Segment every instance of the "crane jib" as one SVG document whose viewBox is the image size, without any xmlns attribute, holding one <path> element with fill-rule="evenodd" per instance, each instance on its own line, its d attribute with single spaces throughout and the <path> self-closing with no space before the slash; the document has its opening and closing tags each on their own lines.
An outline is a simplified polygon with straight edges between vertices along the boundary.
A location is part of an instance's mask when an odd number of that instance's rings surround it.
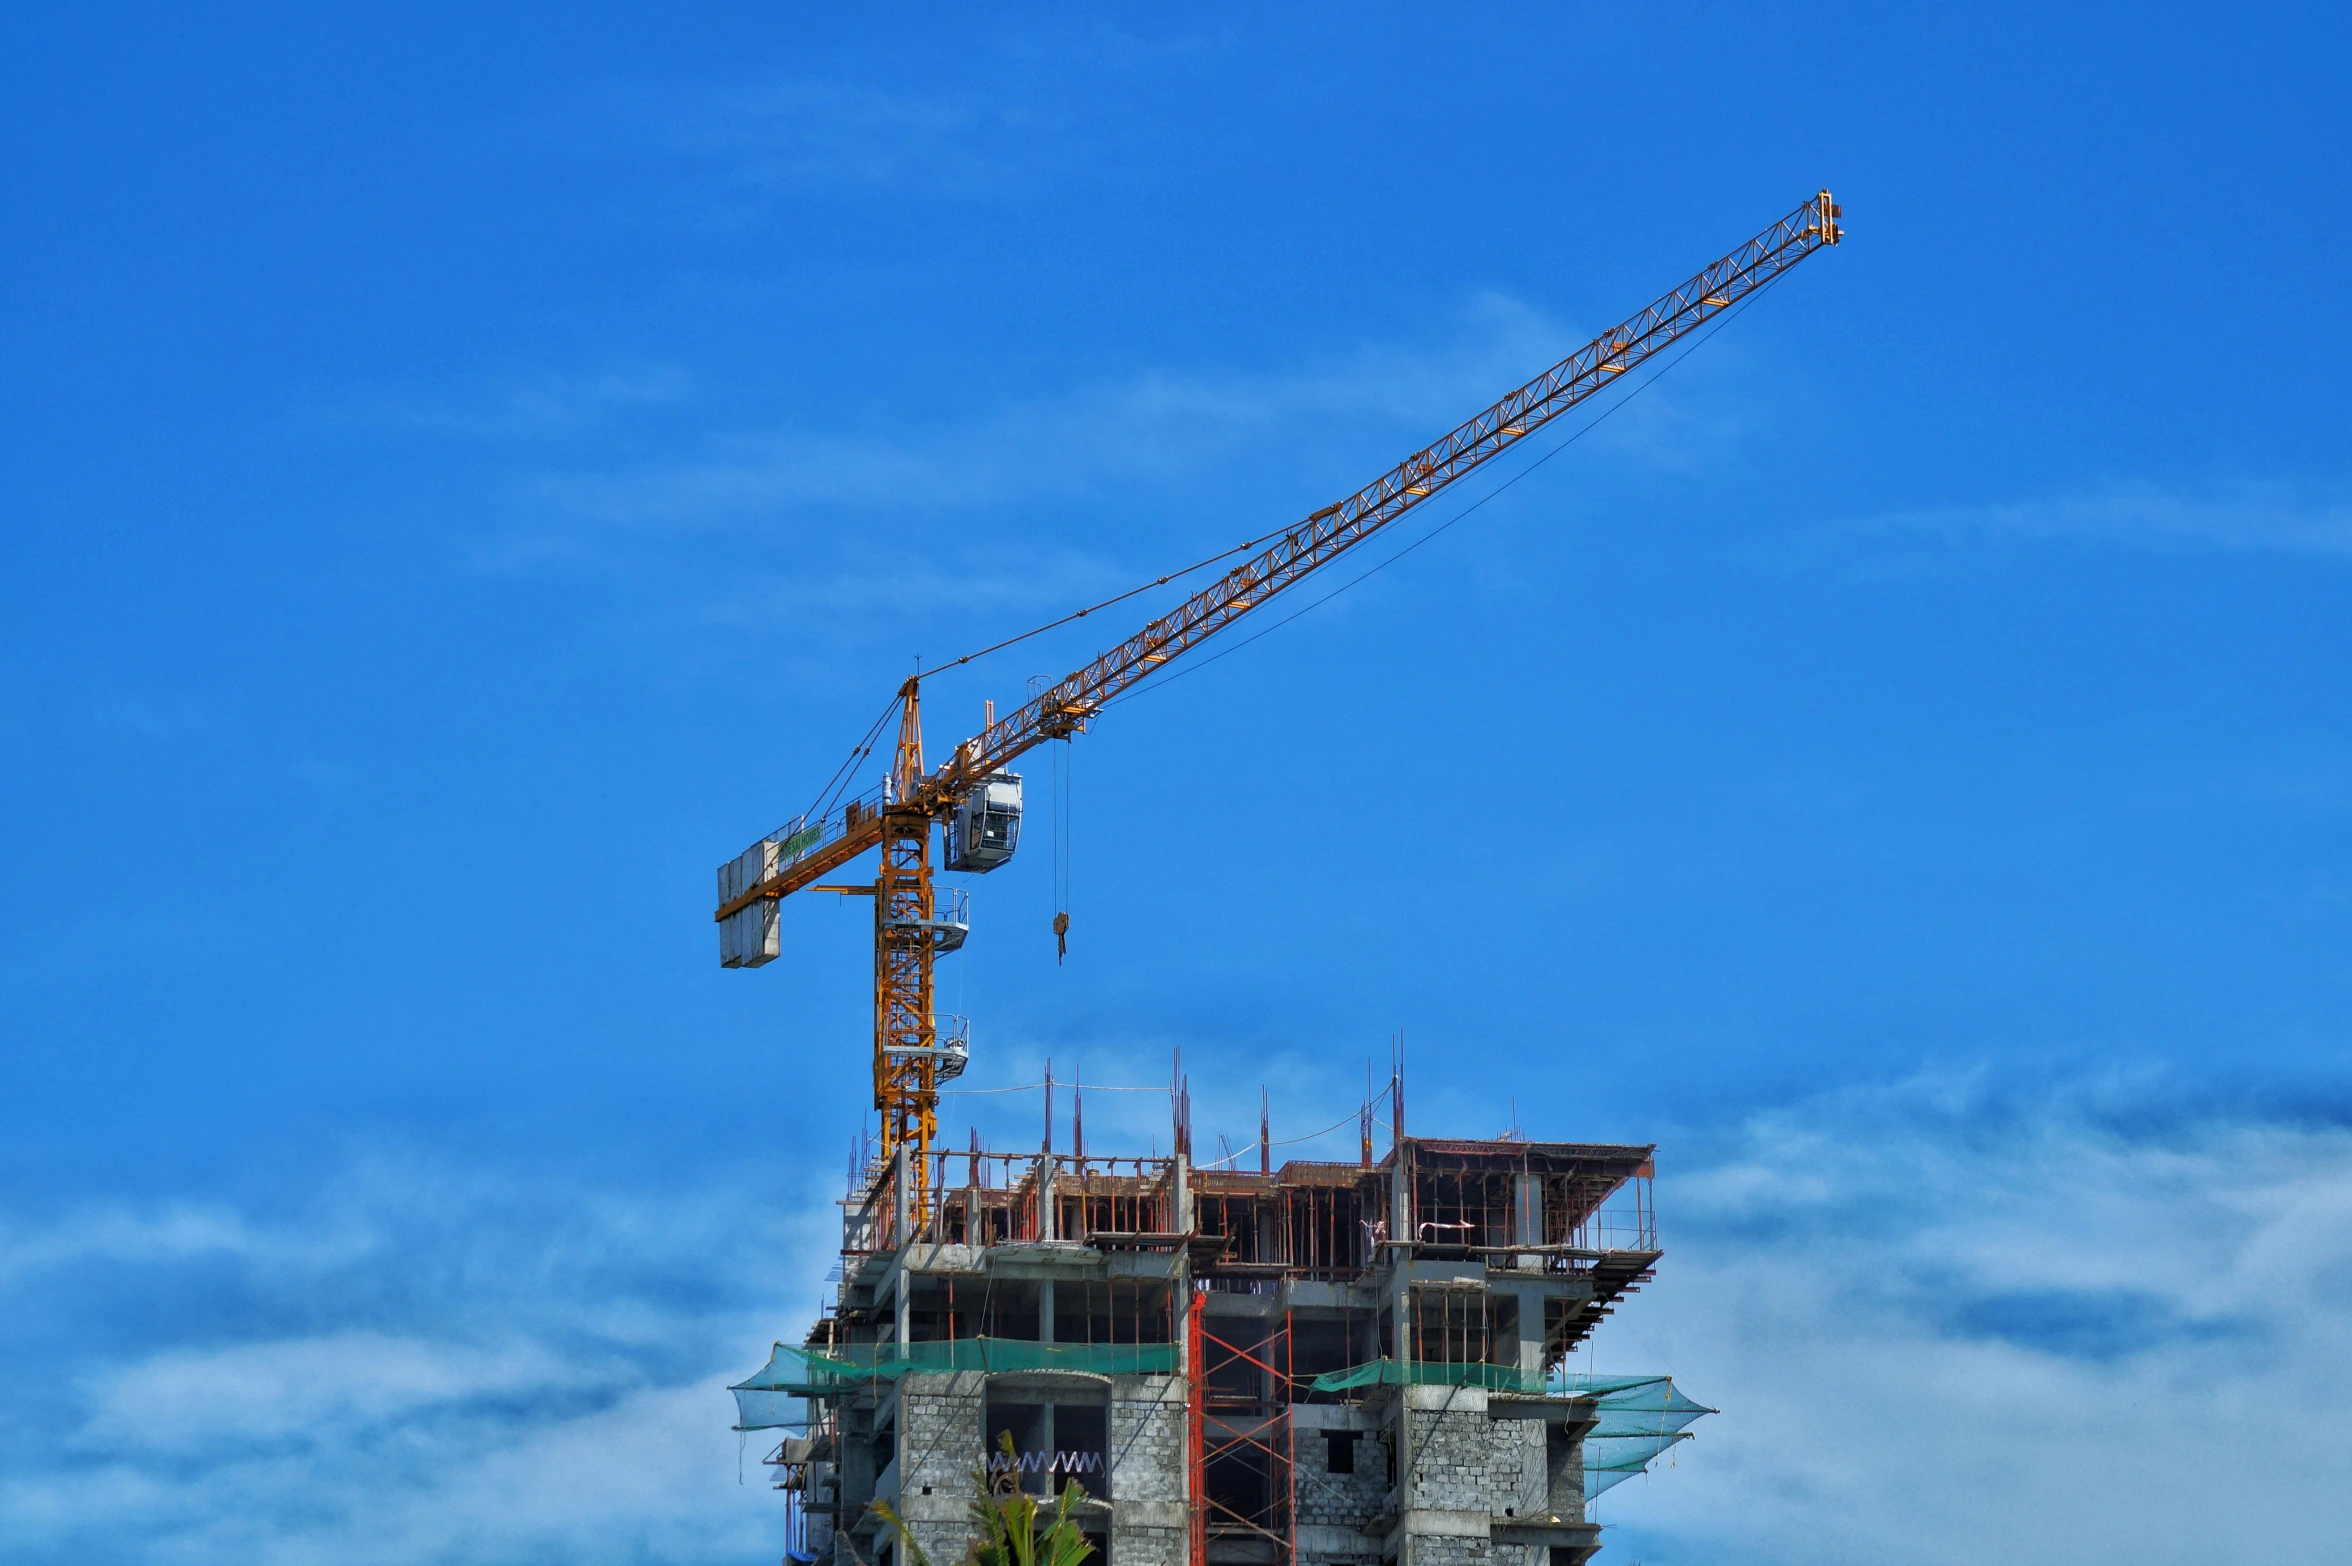
<svg viewBox="0 0 2352 1566">
<path fill-rule="evenodd" d="M 1732 307 L 1821 246 L 1839 242 L 1836 207 L 1825 191 L 1740 247 L 1355 494 L 1312 515 L 1261 554 L 968 742 L 925 786 L 946 798 L 1041 742 L 1069 732 L 1065 714 L 1092 715 L 1103 703 L 1364 539 L 1440 489 L 1511 446 L 1692 330 Z"/>
<path fill-rule="evenodd" d="M 910 791 L 905 804 L 943 813 L 980 781 L 1044 741 L 1077 733 L 1106 702 L 1362 542 L 1430 496 L 1512 446 L 1691 331 L 1735 306 L 1819 248 L 1840 242 L 1839 209 L 1826 190 L 1673 290 L 1345 499 L 1312 514 L 1268 548 L 956 749 L 950 760 Z M 835 829 L 830 818 L 817 828 L 839 835 L 723 901 L 716 916 L 722 920 L 762 897 L 779 897 L 810 883 L 880 840 L 878 821 L 850 814 Z"/>
</svg>

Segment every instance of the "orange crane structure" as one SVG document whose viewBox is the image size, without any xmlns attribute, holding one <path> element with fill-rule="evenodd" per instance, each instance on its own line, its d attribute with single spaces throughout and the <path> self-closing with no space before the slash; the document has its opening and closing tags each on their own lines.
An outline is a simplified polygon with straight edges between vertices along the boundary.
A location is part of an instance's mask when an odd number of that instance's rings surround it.
<svg viewBox="0 0 2352 1566">
<path fill-rule="evenodd" d="M 779 901 L 819 882 L 871 849 L 881 850 L 871 884 L 822 888 L 874 897 L 874 1093 L 885 1160 L 906 1151 L 912 1193 L 928 1191 L 939 1083 L 961 1071 L 969 1052 L 960 1022 L 944 1027 L 934 1009 L 934 959 L 960 946 L 968 929 L 963 894 L 934 888 L 934 828 L 946 827 L 949 870 L 993 870 L 1013 854 L 1019 827 L 1019 779 L 1007 770 L 1024 752 L 1081 733 L 1110 700 L 1248 616 L 1443 490 L 1840 238 L 1840 210 L 1826 189 L 1731 252 L 1356 492 L 1309 515 L 1224 576 L 1030 700 L 961 743 L 934 769 L 925 763 L 920 721 L 920 676 L 907 679 L 898 692 L 896 746 L 880 786 L 845 803 L 797 818 L 720 868 L 717 914 L 724 966 L 757 967 L 780 955 Z"/>
</svg>

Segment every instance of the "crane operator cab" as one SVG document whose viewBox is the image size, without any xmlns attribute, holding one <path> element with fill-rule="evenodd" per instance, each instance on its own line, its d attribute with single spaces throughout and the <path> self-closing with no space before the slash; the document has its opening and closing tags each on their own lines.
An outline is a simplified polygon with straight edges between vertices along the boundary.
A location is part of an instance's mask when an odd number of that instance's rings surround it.
<svg viewBox="0 0 2352 1566">
<path fill-rule="evenodd" d="M 1011 857 L 1017 845 L 1022 811 L 1022 778 L 1017 774 L 1001 771 L 990 774 L 955 806 L 948 823 L 946 868 L 952 871 L 986 872 L 998 867 Z"/>
</svg>

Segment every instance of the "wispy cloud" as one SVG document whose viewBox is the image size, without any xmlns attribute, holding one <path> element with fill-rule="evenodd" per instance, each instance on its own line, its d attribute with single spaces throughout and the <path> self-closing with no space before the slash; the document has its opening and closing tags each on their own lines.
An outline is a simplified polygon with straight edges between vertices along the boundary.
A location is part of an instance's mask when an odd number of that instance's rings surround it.
<svg viewBox="0 0 2352 1566">
<path fill-rule="evenodd" d="M 1775 553 L 1811 559 L 1895 554 L 1915 559 L 1923 549 L 1950 550 L 1996 542 L 2071 542 L 2174 552 L 2274 553 L 2329 558 L 2352 558 L 2352 501 L 2326 488 L 2276 483 L 2246 483 L 2193 491 L 2132 484 L 2011 502 L 1908 510 L 1828 524 L 1772 546 Z"/>
<path fill-rule="evenodd" d="M 672 454 L 595 467 L 537 454 L 507 518 L 472 542 L 470 565 L 494 573 L 580 572 L 655 576 L 696 603 L 690 618 L 709 624 L 779 629 L 828 641 L 836 632 L 907 634 L 908 618 L 1060 612 L 1200 553 L 1280 525 L 1351 488 L 1550 361 L 1571 335 L 1556 322 L 1518 300 L 1488 295 L 1469 302 L 1431 343 L 1364 345 L 1329 365 L 1298 373 L 1149 373 L 1009 403 L 971 415 L 879 431 L 804 428 L 713 433 Z M 1057 512 L 1102 506 L 1081 539 L 1066 538 Z M 723 544 L 726 566 L 716 571 L 689 546 L 702 538 Z"/>
<path fill-rule="evenodd" d="M 483 439 L 556 436 L 590 430 L 617 415 L 679 402 L 691 393 L 691 378 L 675 367 L 649 366 L 572 376 L 542 375 L 497 386 L 467 406 L 426 401 L 386 402 L 381 409 L 387 418 L 425 429 Z"/>
<path fill-rule="evenodd" d="M 548 512 L 615 526 L 706 527 L 817 509 L 963 514 L 1008 503 L 1097 492 L 1112 484 L 1166 484 L 1231 464 L 1253 452 L 1308 453 L 1311 466 L 1330 469 L 1329 448 L 1365 447 L 1398 458 L 1545 366 L 1572 344 L 1569 331 L 1524 302 L 1490 294 L 1471 301 L 1436 343 L 1362 346 L 1334 364 L 1299 373 L 1155 373 L 1005 405 L 976 417 L 877 434 L 801 429 L 713 436 L 702 452 L 624 469 L 546 475 L 534 490 Z"/>
<path fill-rule="evenodd" d="M 371 390 L 343 402 L 306 410 L 312 418 L 497 444 L 556 441 L 597 432 L 615 422 L 686 401 L 693 392 L 692 378 L 677 366 L 637 365 L 566 374 L 554 372 L 503 378 L 464 388 Z"/>
<path fill-rule="evenodd" d="M 717 216 L 749 217 L 779 198 L 803 198 L 847 191 L 956 201 L 1018 199 L 1087 169 L 1113 163 L 1132 122 L 1129 84 L 1143 79 L 1164 91 L 1176 71 L 1206 76 L 1223 45 L 1194 33 L 1147 38 L 1096 22 L 1061 31 L 1009 35 L 979 47 L 979 57 L 952 87 L 918 85 L 904 70 L 775 78 L 752 83 L 693 82 L 668 89 L 633 89 L 595 107 L 597 118 L 627 125 L 658 153 L 701 166 L 695 197 Z"/>
<path fill-rule="evenodd" d="M 109 1207 L 78 1213 L 68 1221 L 39 1225 L 0 1221 L 0 1289 L 78 1265 L 107 1263 L 139 1267 L 167 1267 L 198 1261 L 229 1260 L 240 1264 L 318 1266 L 353 1257 L 368 1246 L 365 1235 L 314 1224 L 298 1232 L 259 1229 L 234 1210 L 218 1206 L 172 1205 L 148 1212 Z"/>
<path fill-rule="evenodd" d="M 694 94 L 659 116 L 666 148 L 708 161 L 737 190 L 770 192 L 889 187 L 953 196 L 995 196 L 1034 184 L 1055 144 L 1055 122 L 1039 105 L 1001 94 L 921 94 L 840 82 L 796 80 Z"/>
<path fill-rule="evenodd" d="M 1984 1558 L 2092 1562 L 2326 1558 L 2342 1522 L 2328 1477 L 2352 1441 L 2352 1341 L 2352 1130 L 2168 1110 L 2149 1119 L 2147 1089 L 2082 1086 L 2037 1102 L 2008 1102 L 1963 1082 L 1830 1097 L 1753 1121 L 1718 1160 L 1662 1182 L 1669 1251 L 1660 1279 L 1594 1345 L 1599 1359 L 1678 1370 L 1696 1395 L 1725 1408 L 1673 1472 L 1610 1497 L 1614 1516 L 1644 1559 L 1958 1562 Z"/>
<path fill-rule="evenodd" d="M 675 407 L 691 384 L 681 372 L 559 379 L 449 399 L 385 399 L 377 412 L 422 430 L 506 444 L 511 454 L 507 504 L 466 543 L 467 564 L 489 573 L 585 572 L 661 583 L 664 595 L 693 601 L 688 621 L 811 630 L 890 615 L 1065 609 L 1188 554 L 1276 527 L 1346 493 L 1579 345 L 1581 332 L 1527 301 L 1491 291 L 1471 297 L 1412 335 L 1364 343 L 1288 369 L 1158 369 L 878 426 L 804 424 L 682 432 Z M 1739 433 L 1702 396 L 1684 397 L 1687 372 L 1604 423 L 1592 445 L 1652 466 L 1675 466 Z M 1580 426 L 1597 407 L 1542 433 L 1527 456 Z M 1067 536 L 1072 512 L 1085 516 L 1083 540 Z"/>
<path fill-rule="evenodd" d="M 270 1562 L 737 1560 L 775 1553 L 779 1516 L 758 1481 L 740 1487 L 724 1383 L 763 1353 L 778 1294 L 812 1301 L 821 1254 L 740 1189 L 632 1197 L 399 1158 L 367 1158 L 300 1212 L 261 1215 L 220 1206 L 105 1207 L 12 1224 L 0 1235 L 0 1322 L 6 1323 L 8 1432 L 0 1440 L 0 1529 L 10 1560 Z"/>
<path fill-rule="evenodd" d="M 91 1412 L 80 1438 L 106 1447 L 132 1442 L 155 1452 L 198 1453 L 229 1443 L 274 1444 L 355 1439 L 366 1428 L 385 1429 L 426 1410 L 475 1402 L 566 1395 L 600 1367 L 584 1366 L 527 1339 L 497 1344 L 435 1342 L 381 1331 L 342 1331 L 289 1340 L 167 1351 L 95 1374 L 85 1383 Z"/>
</svg>

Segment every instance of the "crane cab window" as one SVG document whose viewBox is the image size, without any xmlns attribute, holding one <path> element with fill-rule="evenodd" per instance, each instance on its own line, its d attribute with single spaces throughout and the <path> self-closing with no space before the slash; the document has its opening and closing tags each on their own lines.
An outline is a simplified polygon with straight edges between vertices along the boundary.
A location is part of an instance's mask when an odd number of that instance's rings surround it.
<svg viewBox="0 0 2352 1566">
<path fill-rule="evenodd" d="M 954 807 L 947 826 L 947 867 L 951 870 L 985 872 L 1006 862 L 1017 848 L 1022 809 L 1022 782 L 1018 774 L 999 772 L 988 777 Z"/>
</svg>

